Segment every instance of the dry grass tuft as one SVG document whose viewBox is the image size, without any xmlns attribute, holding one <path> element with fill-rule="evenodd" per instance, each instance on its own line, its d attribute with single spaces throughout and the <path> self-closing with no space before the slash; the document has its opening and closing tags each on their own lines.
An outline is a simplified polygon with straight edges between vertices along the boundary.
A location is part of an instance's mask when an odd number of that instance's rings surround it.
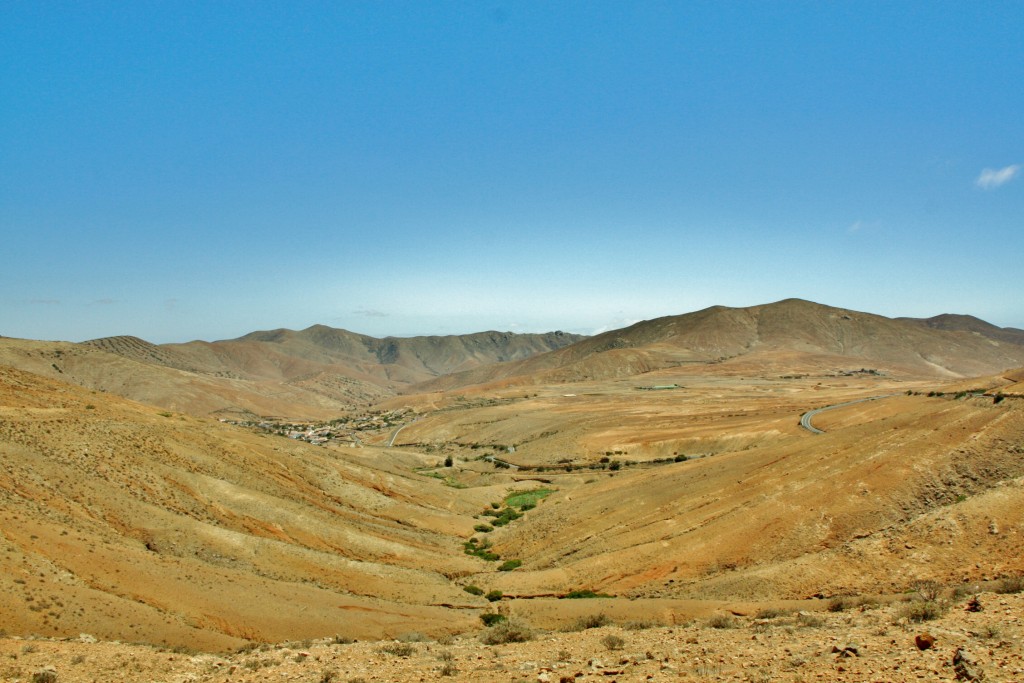
<svg viewBox="0 0 1024 683">
<path fill-rule="evenodd" d="M 504 621 L 499 623 L 485 631 L 481 636 L 481 642 L 488 645 L 493 645 L 511 643 L 526 642 L 533 639 L 533 632 L 530 626 L 524 622 L 513 619 L 514 620 Z"/>
</svg>

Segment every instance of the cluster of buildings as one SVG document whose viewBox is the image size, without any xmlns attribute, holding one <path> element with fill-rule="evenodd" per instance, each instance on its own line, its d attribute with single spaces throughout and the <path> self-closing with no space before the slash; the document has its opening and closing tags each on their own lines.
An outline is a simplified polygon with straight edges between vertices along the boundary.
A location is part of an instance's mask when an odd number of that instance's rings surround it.
<svg viewBox="0 0 1024 683">
<path fill-rule="evenodd" d="M 316 445 L 323 445 L 329 441 L 348 444 L 353 447 L 362 445 L 356 432 L 377 433 L 400 425 L 406 410 L 396 410 L 373 414 L 339 418 L 326 423 L 297 423 L 270 419 L 252 420 L 234 420 L 220 417 L 221 422 L 255 429 Z"/>
</svg>

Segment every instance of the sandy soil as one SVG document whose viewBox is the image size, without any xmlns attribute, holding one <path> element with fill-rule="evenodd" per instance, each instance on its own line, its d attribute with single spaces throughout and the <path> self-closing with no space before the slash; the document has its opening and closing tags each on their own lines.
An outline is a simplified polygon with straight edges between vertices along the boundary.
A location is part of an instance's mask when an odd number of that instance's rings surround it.
<svg viewBox="0 0 1024 683">
<path fill-rule="evenodd" d="M 532 630 L 532 641 L 486 646 L 475 632 L 433 641 L 408 633 L 400 641 L 341 643 L 325 640 L 270 645 L 233 654 L 211 655 L 108 642 L 92 642 L 88 634 L 68 641 L 14 638 L 0 638 L 0 676 L 7 681 L 31 681 L 34 674 L 50 669 L 62 683 L 101 681 L 203 682 L 324 681 L 594 681 L 922 681 L 955 680 L 969 672 L 988 681 L 1020 681 L 1024 675 L 1024 597 L 984 592 L 977 596 L 981 611 L 967 611 L 968 598 L 962 597 L 943 604 L 941 618 L 922 622 L 907 621 L 908 606 L 924 604 L 918 598 L 888 605 L 864 604 L 839 612 L 766 612 L 758 616 L 736 617 L 722 613 L 712 618 L 669 627 L 616 624 L 570 632 Z M 958 650 L 965 654 L 970 665 L 959 669 L 952 664 Z M 915 642 L 927 634 L 934 642 L 922 651 Z"/>
</svg>

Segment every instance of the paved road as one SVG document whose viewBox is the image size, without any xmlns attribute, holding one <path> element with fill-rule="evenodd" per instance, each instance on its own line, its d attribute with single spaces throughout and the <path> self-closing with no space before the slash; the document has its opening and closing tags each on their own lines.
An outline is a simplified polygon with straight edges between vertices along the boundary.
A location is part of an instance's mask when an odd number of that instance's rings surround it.
<svg viewBox="0 0 1024 683">
<path fill-rule="evenodd" d="M 385 447 L 389 448 L 393 446 L 395 440 L 399 433 L 406 427 L 412 424 L 418 420 L 418 418 L 406 424 L 402 425 L 396 429 L 392 432 L 389 439 L 385 445 Z"/>
<path fill-rule="evenodd" d="M 822 434 L 824 431 L 814 427 L 811 421 L 814 416 L 825 411 L 865 402 L 900 395 L 898 394 L 888 394 L 865 398 L 824 407 L 806 412 L 801 416 L 800 421 L 801 426 L 814 434 Z"/>
</svg>

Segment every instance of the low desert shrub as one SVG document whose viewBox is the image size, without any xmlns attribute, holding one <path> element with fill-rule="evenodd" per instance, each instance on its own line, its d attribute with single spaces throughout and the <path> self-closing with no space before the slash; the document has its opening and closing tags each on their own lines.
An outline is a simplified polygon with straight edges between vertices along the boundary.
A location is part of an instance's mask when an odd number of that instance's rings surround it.
<svg viewBox="0 0 1024 683">
<path fill-rule="evenodd" d="M 490 627 L 507 620 L 505 616 L 497 613 L 481 613 L 480 618 L 486 627 Z"/>
<path fill-rule="evenodd" d="M 985 639 L 998 639 L 1002 637 L 1002 630 L 996 625 L 990 624 L 982 627 L 976 635 L 980 638 Z"/>
<path fill-rule="evenodd" d="M 244 662 L 242 666 L 253 671 L 257 671 L 263 668 L 271 667 L 279 665 L 281 661 L 272 657 L 264 659 L 258 658 L 250 659 Z"/>
<path fill-rule="evenodd" d="M 475 585 L 468 585 L 463 588 L 464 591 L 472 595 L 479 596 L 484 594 L 484 590 Z"/>
<path fill-rule="evenodd" d="M 503 592 L 499 590 L 491 590 L 484 596 L 488 601 L 493 602 L 499 601 L 503 596 Z"/>
<path fill-rule="evenodd" d="M 802 612 L 798 613 L 796 621 L 797 625 L 803 628 L 821 628 L 825 623 L 824 619 L 821 617 L 812 613 Z"/>
<path fill-rule="evenodd" d="M 578 599 L 601 598 L 610 598 L 615 596 L 602 593 L 598 593 L 590 589 L 582 589 L 580 590 L 575 590 L 571 591 L 564 596 L 563 597 L 567 599 Z"/>
<path fill-rule="evenodd" d="M 829 601 L 828 606 L 828 611 L 833 613 L 840 612 L 855 608 L 861 604 L 861 601 L 857 598 L 850 596 L 838 596 Z"/>
<path fill-rule="evenodd" d="M 942 592 L 942 586 L 938 582 L 931 580 L 918 581 L 914 586 L 914 589 L 925 602 L 934 602 L 938 600 Z"/>
<path fill-rule="evenodd" d="M 506 507 L 495 517 L 492 523 L 495 527 L 503 526 L 522 517 L 523 516 L 514 509 L 510 507 Z"/>
<path fill-rule="evenodd" d="M 581 618 L 576 622 L 571 630 L 579 631 L 584 630 L 603 627 L 612 624 L 611 619 L 602 613 L 598 613 Z"/>
<path fill-rule="evenodd" d="M 532 629 L 526 623 L 516 620 L 503 621 L 490 628 L 481 635 L 481 640 L 484 644 L 491 645 L 524 642 L 531 640 L 533 637 Z"/>
<path fill-rule="evenodd" d="M 994 588 L 994 592 L 1002 594 L 1014 594 L 1024 592 L 1024 576 L 1013 576 L 1002 579 Z"/>
<path fill-rule="evenodd" d="M 411 656 L 416 650 L 414 646 L 408 643 L 392 642 L 381 646 L 378 650 L 379 652 L 396 656 L 405 657 Z"/>
<path fill-rule="evenodd" d="M 941 617 L 945 611 L 945 607 L 940 602 L 933 600 L 914 600 L 904 604 L 898 611 L 896 615 L 898 621 L 904 619 L 910 622 L 915 623 L 933 620 Z"/>
<path fill-rule="evenodd" d="M 725 613 L 718 613 L 709 618 L 707 624 L 709 627 L 717 629 L 727 629 L 736 628 L 738 624 L 737 621 L 733 615 Z"/>
<path fill-rule="evenodd" d="M 518 568 L 522 565 L 522 560 L 516 559 L 512 560 L 507 560 L 498 567 L 498 571 L 511 571 Z"/>
<path fill-rule="evenodd" d="M 721 676 L 721 665 L 708 662 L 698 662 L 693 668 L 693 674 L 697 677 L 703 679 L 713 679 L 718 680 Z"/>
<path fill-rule="evenodd" d="M 499 555 L 490 551 L 491 544 L 487 539 L 479 544 L 475 538 L 471 538 L 463 543 L 464 551 L 465 554 L 476 556 L 487 561 L 496 561 L 501 558 Z"/>
<path fill-rule="evenodd" d="M 609 634 L 604 637 L 601 642 L 610 650 L 620 650 L 624 648 L 625 644 L 624 639 L 619 636 L 613 634 Z"/>
</svg>

